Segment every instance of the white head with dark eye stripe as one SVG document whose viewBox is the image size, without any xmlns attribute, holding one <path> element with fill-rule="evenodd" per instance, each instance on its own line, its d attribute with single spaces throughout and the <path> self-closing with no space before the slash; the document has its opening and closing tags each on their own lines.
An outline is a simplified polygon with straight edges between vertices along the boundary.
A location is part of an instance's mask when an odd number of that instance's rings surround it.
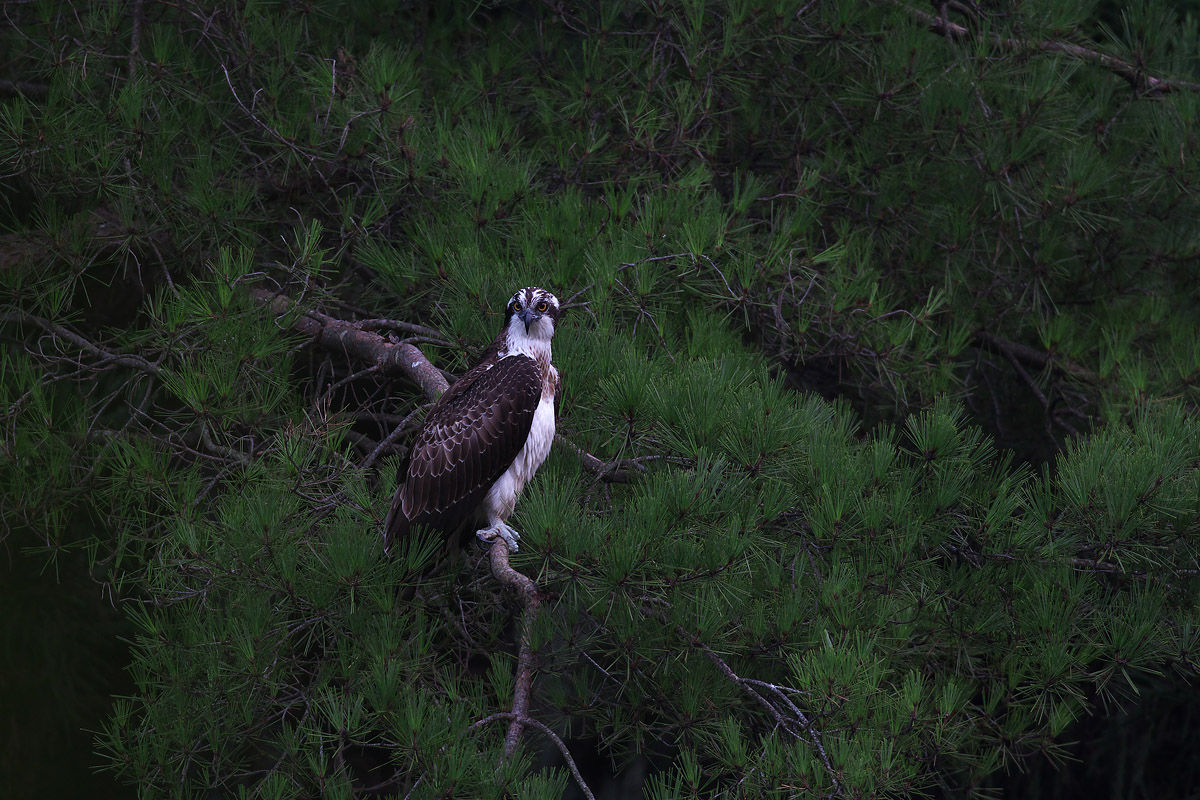
<svg viewBox="0 0 1200 800">
<path fill-rule="evenodd" d="M 521 352 L 534 357 L 544 353 L 548 356 L 550 345 L 559 315 L 559 301 L 551 292 L 537 287 L 526 287 L 513 294 L 507 306 L 506 339 L 506 354 Z"/>
</svg>

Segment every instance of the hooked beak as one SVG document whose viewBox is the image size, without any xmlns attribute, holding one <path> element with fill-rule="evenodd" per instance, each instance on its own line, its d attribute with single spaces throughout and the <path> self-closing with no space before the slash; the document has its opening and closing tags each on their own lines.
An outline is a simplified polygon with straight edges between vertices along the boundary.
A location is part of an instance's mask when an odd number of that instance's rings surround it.
<svg viewBox="0 0 1200 800">
<path fill-rule="evenodd" d="M 520 312 L 519 319 L 524 323 L 526 331 L 528 332 L 530 324 L 538 319 L 539 319 L 541 315 L 536 313 L 528 308 L 526 308 Z"/>
</svg>

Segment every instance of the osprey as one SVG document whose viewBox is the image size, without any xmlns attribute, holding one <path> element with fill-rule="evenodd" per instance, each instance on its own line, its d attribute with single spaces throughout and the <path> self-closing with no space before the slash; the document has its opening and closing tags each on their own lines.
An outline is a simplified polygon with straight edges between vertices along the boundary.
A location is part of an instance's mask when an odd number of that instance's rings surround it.
<svg viewBox="0 0 1200 800">
<path fill-rule="evenodd" d="M 514 552 L 520 535 L 507 524 L 520 492 L 548 455 L 555 432 L 560 378 L 551 361 L 551 341 L 559 315 L 558 298 L 542 288 L 530 287 L 519 290 L 508 302 L 504 327 L 476 365 L 449 387 L 430 410 L 415 441 L 406 467 L 402 467 L 399 483 L 384 525 L 385 551 L 414 525 L 423 525 L 450 534 L 466 523 L 487 525 L 476 533 L 486 543 L 501 537 Z"/>
</svg>

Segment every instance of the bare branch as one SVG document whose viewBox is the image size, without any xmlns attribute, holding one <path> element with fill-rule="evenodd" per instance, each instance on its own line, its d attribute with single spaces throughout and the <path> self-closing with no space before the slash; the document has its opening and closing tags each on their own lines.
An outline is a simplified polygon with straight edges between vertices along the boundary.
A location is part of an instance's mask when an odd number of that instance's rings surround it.
<svg viewBox="0 0 1200 800">
<path fill-rule="evenodd" d="M 67 341 L 84 351 L 99 358 L 102 364 L 112 364 L 131 367 L 150 375 L 159 375 L 159 366 L 138 355 L 123 353 L 114 353 L 99 346 L 85 338 L 51 321 L 23 311 L 17 310 L 0 316 L 0 321 L 18 324 L 31 324 L 40 328 L 56 338 Z"/>
<path fill-rule="evenodd" d="M 625 467 L 632 466 L 644 473 L 645 467 L 633 461 L 619 460 L 611 462 L 606 462 L 588 452 L 560 434 L 556 433 L 555 438 L 556 442 L 569 448 L 576 453 L 585 469 L 603 481 L 619 483 L 631 482 L 635 476 Z"/>
<path fill-rule="evenodd" d="M 428 400 L 435 401 L 449 386 L 441 371 L 430 363 L 419 348 L 408 342 L 392 342 L 370 330 L 381 327 L 404 328 L 422 328 L 398 321 L 376 319 L 351 322 L 337 319 L 315 311 L 310 311 L 293 322 L 294 327 L 313 338 L 325 349 L 342 352 L 368 362 L 371 366 L 386 374 L 401 374 L 416 382 Z M 634 470 L 645 471 L 642 462 L 656 457 L 604 462 L 558 434 L 555 439 L 575 451 L 586 469 L 607 482 L 629 482 L 635 478 Z M 252 289 L 251 294 L 257 303 L 270 306 L 280 316 L 295 308 L 289 298 L 266 289 Z M 379 447 L 389 444 L 402 432 L 398 427 Z M 366 463 L 371 464 L 378 456 L 378 450 Z M 437 336 L 437 331 L 422 329 Z"/>
<path fill-rule="evenodd" d="M 777 725 L 798 738 L 803 738 L 796 724 L 805 731 L 818 753 L 837 794 L 842 795 L 840 783 L 822 742 L 820 735 L 809 719 L 787 695 L 804 693 L 798 690 L 738 676 L 721 657 L 706 644 L 681 626 L 676 626 L 676 632 L 693 646 L 701 650 L 720 672 L 766 709 Z M 786 714 L 759 692 L 756 686 L 766 689 L 781 698 L 790 713 Z"/>
<path fill-rule="evenodd" d="M 511 567 L 508 560 L 509 552 L 506 542 L 498 539 L 490 547 L 490 557 L 492 572 L 497 581 L 514 589 L 521 600 L 523 608 L 519 634 L 518 662 L 513 701 L 512 721 L 506 736 L 505 756 L 510 758 L 515 751 L 521 735 L 523 725 L 528 716 L 532 692 L 533 660 L 530 638 L 539 602 L 537 586 L 532 579 Z"/>
<path fill-rule="evenodd" d="M 409 424 L 417 412 L 417 410 L 413 410 L 397 424 L 393 428 L 390 434 L 377 445 L 360 466 L 363 469 L 367 469 L 377 460 L 384 450 L 392 444 L 409 430 Z"/>
<path fill-rule="evenodd" d="M 510 719 L 513 725 L 520 724 L 531 726 L 539 730 L 553 741 L 563 756 L 569 769 L 587 800 L 595 800 L 594 795 L 585 782 L 577 766 L 565 744 L 549 727 L 539 721 L 526 716 L 520 716 L 512 712 L 498 712 L 478 721 L 471 726 L 474 729 L 499 719 Z"/>
<path fill-rule="evenodd" d="M 1136 92 L 1144 94 L 1164 94 L 1180 91 L 1200 91 L 1200 84 L 1186 81 L 1163 78 L 1148 74 L 1139 67 L 1111 54 L 1077 44 L 1051 39 L 1034 41 L 992 36 L 987 39 L 1001 49 L 1016 53 L 1060 52 L 1082 61 L 1098 65 L 1127 81 Z M 951 39 L 961 40 L 974 38 L 977 34 L 968 27 L 911 6 L 900 0 L 890 0 L 892 4 L 901 8 L 912 17 L 922 22 L 933 32 Z"/>
<path fill-rule="evenodd" d="M 144 16 L 144 0 L 134 0 L 131 11 L 132 25 L 130 51 L 128 57 L 128 81 L 136 80 L 140 55 L 142 31 Z"/>
<path fill-rule="evenodd" d="M 311 162 L 317 161 L 328 162 L 329 159 L 319 154 L 305 149 L 262 120 L 254 111 L 252 107 L 246 105 L 238 94 L 234 87 L 227 67 L 222 63 L 222 68 L 228 86 L 236 104 L 251 121 L 260 129 L 294 152 L 294 153 L 307 159 Z M 255 93 L 255 98 L 262 89 Z"/>
<path fill-rule="evenodd" d="M 381 318 L 360 320 L 354 323 L 364 330 L 374 330 L 378 328 L 393 329 L 416 335 L 444 341 L 444 335 L 438 330 L 421 325 L 401 320 Z"/>
<path fill-rule="evenodd" d="M 1093 372 L 1074 364 L 1055 359 L 1053 355 L 1029 346 L 999 338 L 984 330 L 975 333 L 974 339 L 976 344 L 1000 353 L 1013 362 L 1019 361 L 1044 369 L 1049 367 L 1081 380 L 1094 382 L 1100 378 Z"/>
<path fill-rule="evenodd" d="M 210 435 L 207 422 L 201 421 L 200 432 L 201 440 L 207 450 L 226 459 L 243 465 L 244 466 L 249 464 L 250 460 L 248 456 L 230 448 L 214 442 Z"/>
<path fill-rule="evenodd" d="M 400 374 L 414 381 L 428 400 L 435 400 L 447 390 L 448 384 L 441 371 L 432 365 L 420 349 L 409 343 L 394 343 L 377 334 L 362 330 L 357 323 L 340 320 L 315 311 L 310 311 L 291 322 L 295 328 L 316 340 L 326 350 L 337 351 L 356 357 L 376 366 L 385 374 Z M 252 289 L 251 294 L 256 302 L 270 307 L 275 314 L 284 315 L 294 310 L 294 305 L 289 298 L 265 289 Z"/>
</svg>

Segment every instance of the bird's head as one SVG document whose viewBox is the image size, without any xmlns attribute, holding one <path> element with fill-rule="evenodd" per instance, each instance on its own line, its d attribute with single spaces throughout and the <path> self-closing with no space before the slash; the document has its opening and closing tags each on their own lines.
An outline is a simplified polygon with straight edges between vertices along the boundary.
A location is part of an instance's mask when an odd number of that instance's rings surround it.
<svg viewBox="0 0 1200 800">
<path fill-rule="evenodd" d="M 527 287 L 516 292 L 508 302 L 506 328 L 509 350 L 524 350 L 530 346 L 534 347 L 547 345 L 553 336 L 559 316 L 559 301 L 550 291 L 536 287 Z"/>
</svg>

